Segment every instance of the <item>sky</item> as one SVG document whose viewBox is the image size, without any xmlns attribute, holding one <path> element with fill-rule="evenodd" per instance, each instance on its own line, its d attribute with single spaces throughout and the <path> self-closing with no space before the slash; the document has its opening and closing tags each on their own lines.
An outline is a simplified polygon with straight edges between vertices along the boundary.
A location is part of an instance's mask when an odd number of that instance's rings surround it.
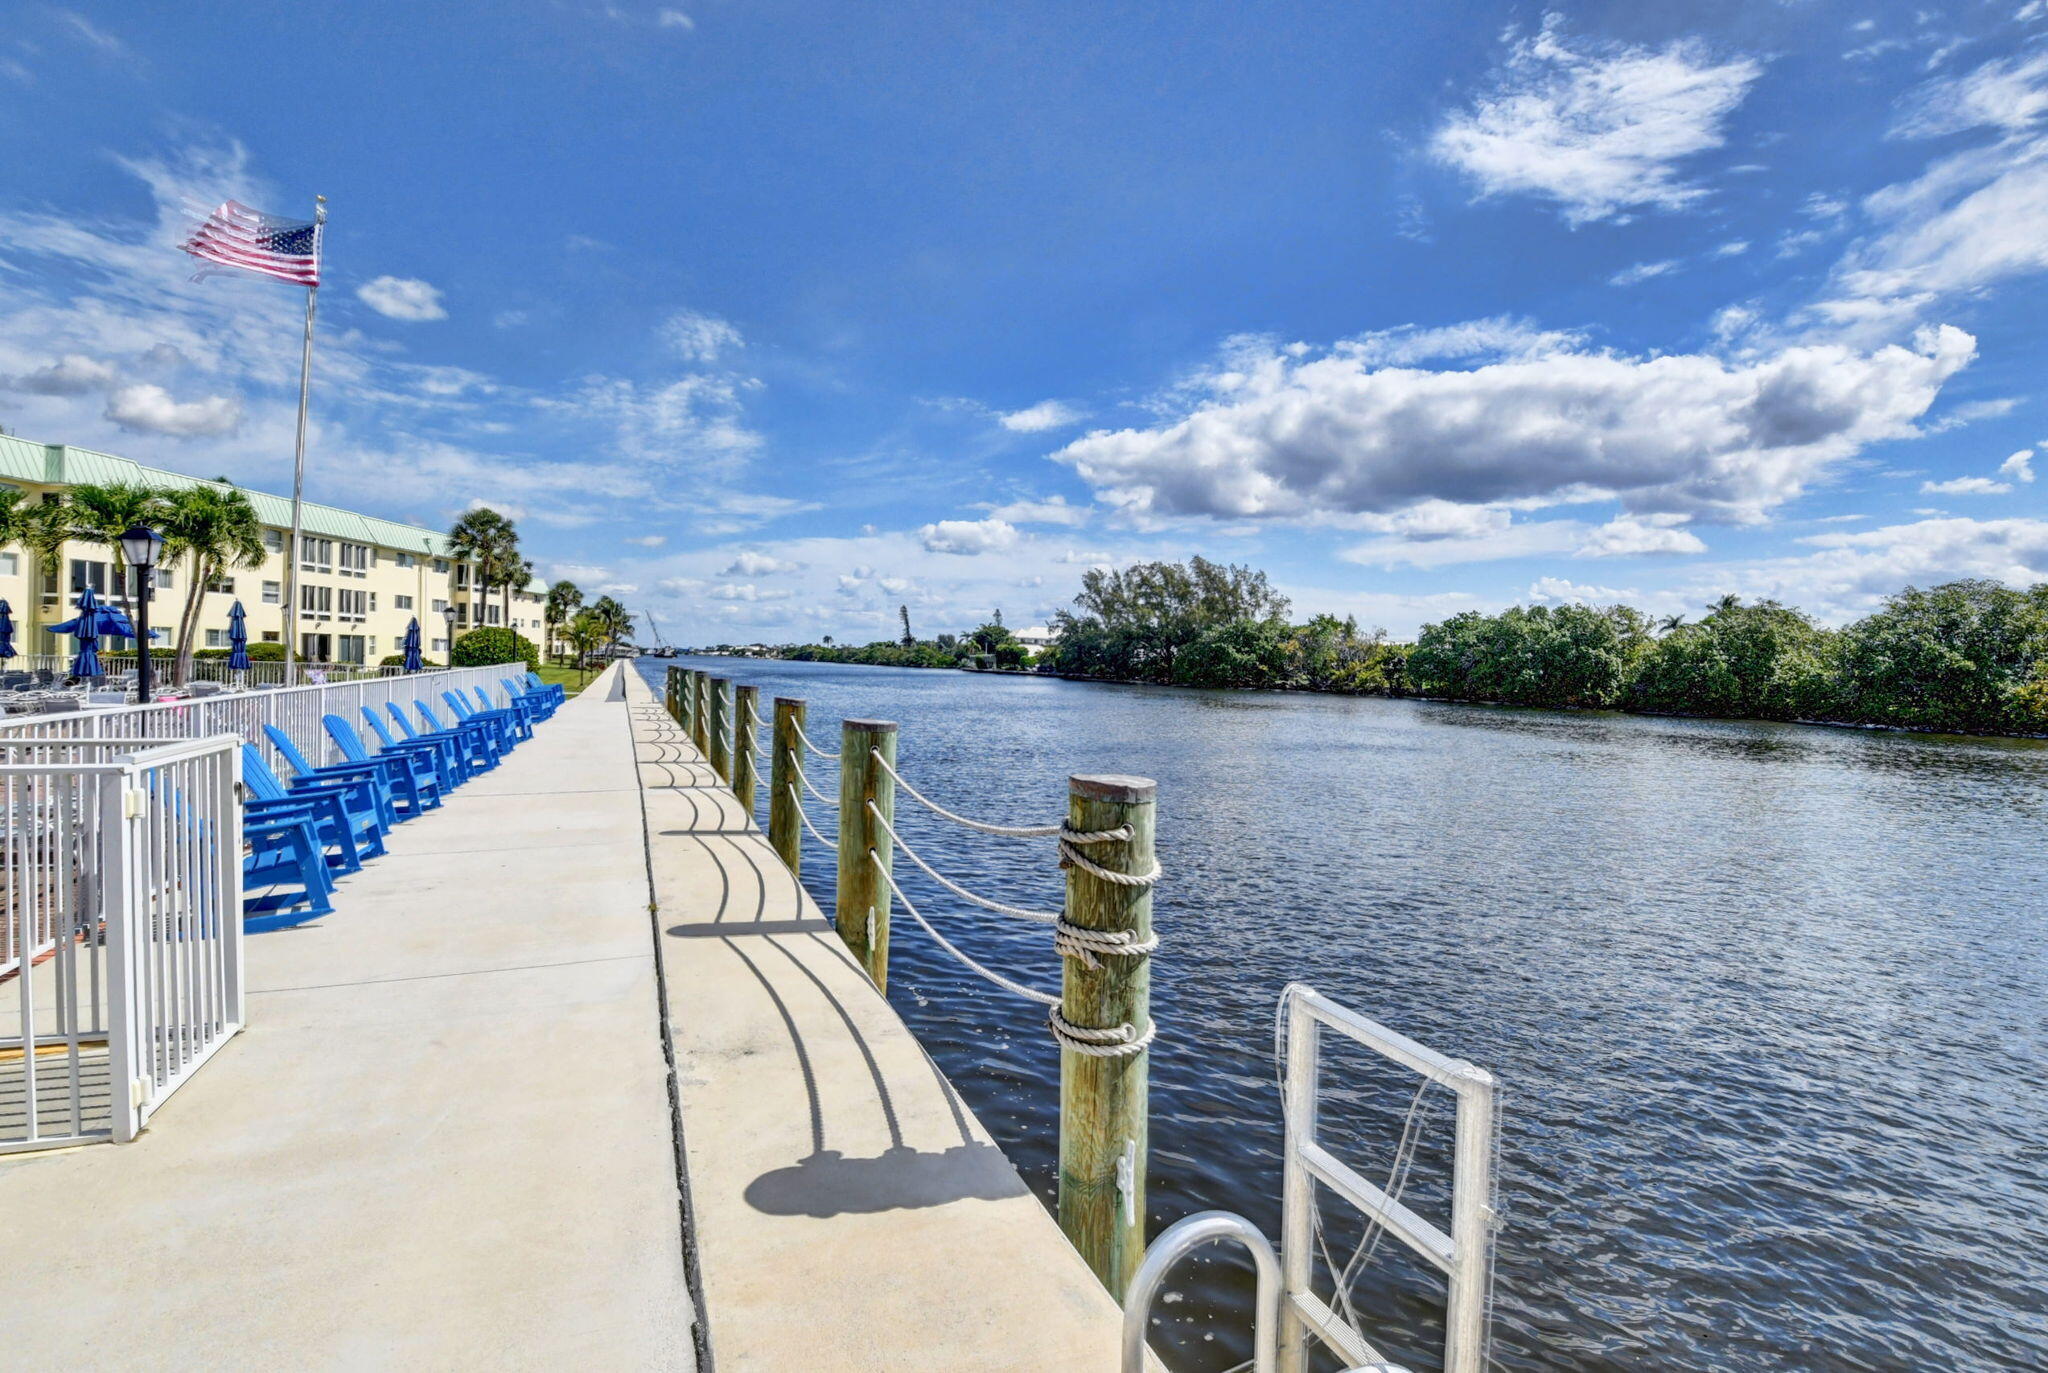
<svg viewBox="0 0 2048 1373">
<path fill-rule="evenodd" d="M 231 197 L 280 216 L 331 207 L 319 305 L 308 496 L 439 528 L 478 502 L 512 513 L 540 574 L 620 597 L 678 643 L 877 638 L 968 629 L 996 609 L 1020 627 L 1069 604 L 1086 568 L 1197 554 L 1265 569 L 1301 616 L 1328 611 L 1404 636 L 1460 610 L 1577 600 L 1691 614 L 1723 593 L 1776 597 L 1842 624 L 1901 587 L 1963 576 L 2048 580 L 2048 0 L 1895 7 L 1794 0 L 1558 6 L 1353 3 L 800 4 L 782 0 L 510 0 L 490 7 L 408 4 L 12 4 L 0 33 L 0 427 L 273 490 L 289 490 L 304 292 L 271 280 L 207 278 L 176 247 L 190 209 Z"/>
</svg>

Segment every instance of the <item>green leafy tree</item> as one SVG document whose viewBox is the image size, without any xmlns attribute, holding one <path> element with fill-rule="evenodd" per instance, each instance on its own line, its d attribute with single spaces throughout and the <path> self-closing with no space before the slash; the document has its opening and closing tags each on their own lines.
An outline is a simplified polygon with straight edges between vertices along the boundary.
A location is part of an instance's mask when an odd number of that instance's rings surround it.
<svg viewBox="0 0 2048 1373">
<path fill-rule="evenodd" d="M 584 593 L 571 581 L 565 579 L 554 582 L 549 588 L 544 606 L 543 615 L 549 647 L 553 648 L 555 639 L 572 616 L 583 606 Z"/>
<path fill-rule="evenodd" d="M 182 556 L 187 562 L 187 581 L 178 626 L 177 680 L 189 679 L 198 637 L 198 622 L 207 583 L 224 571 L 261 566 L 265 557 L 263 526 L 247 495 L 235 487 L 195 486 L 168 493 L 164 498 L 160 529 L 165 541 L 162 556 L 166 562 Z"/>
<path fill-rule="evenodd" d="M 160 525 L 166 512 L 166 492 L 135 483 L 76 484 L 67 489 L 64 504 L 71 522 L 70 536 L 77 540 L 105 546 L 110 550 L 116 596 L 121 606 L 132 614 L 133 600 L 125 558 L 118 537 L 129 528 L 138 525 Z"/>
<path fill-rule="evenodd" d="M 605 629 L 604 646 L 609 650 L 613 650 L 633 632 L 634 620 L 624 606 L 609 595 L 603 595 L 591 606 L 590 612 Z"/>
<path fill-rule="evenodd" d="M 1051 626 L 1060 646 L 1056 658 L 1062 670 L 1087 675 L 1161 682 L 1176 681 L 1179 654 L 1209 630 L 1234 620 L 1283 622 L 1289 603 L 1271 587 L 1264 573 L 1246 567 L 1218 564 L 1198 556 L 1185 563 L 1145 562 L 1122 570 L 1096 568 L 1084 573 L 1074 610 L 1059 611 Z"/>
<path fill-rule="evenodd" d="M 590 656 L 605 646 L 610 631 L 606 623 L 594 610 L 587 609 L 576 612 L 565 626 L 564 634 L 575 653 L 579 672 L 587 671 Z"/>
<path fill-rule="evenodd" d="M 2023 694 L 2048 656 L 2048 583 L 2023 592 L 1987 579 L 1963 579 L 1927 589 L 1909 587 L 1889 599 L 1881 610 L 1843 630 L 1837 659 L 1836 706 L 1841 719 L 1938 730 L 1995 731 L 2025 728 L 2029 721 Z"/>
<path fill-rule="evenodd" d="M 470 565 L 474 582 L 474 596 L 479 607 L 478 622 L 482 622 L 481 605 L 493 587 L 504 587 L 503 620 L 509 628 L 511 586 L 523 564 L 516 527 L 509 518 L 488 507 L 478 506 L 463 513 L 451 527 L 448 536 L 450 557 Z"/>
<path fill-rule="evenodd" d="M 1686 623 L 1681 616 L 1665 620 L 1666 631 L 1643 652 L 1628 693 L 1629 705 L 1639 709 L 1741 718 L 1792 719 L 1815 715 L 1827 709 L 1826 669 L 1832 635 L 1803 613 L 1769 599 L 1745 606 L 1738 598 L 1724 597 L 1697 623 Z"/>
<path fill-rule="evenodd" d="M 450 665 L 456 667 L 486 666 L 509 663 L 523 663 L 528 669 L 537 671 L 539 666 L 538 648 L 530 640 L 508 628 L 494 626 L 471 630 L 457 638 L 451 646 Z"/>
</svg>

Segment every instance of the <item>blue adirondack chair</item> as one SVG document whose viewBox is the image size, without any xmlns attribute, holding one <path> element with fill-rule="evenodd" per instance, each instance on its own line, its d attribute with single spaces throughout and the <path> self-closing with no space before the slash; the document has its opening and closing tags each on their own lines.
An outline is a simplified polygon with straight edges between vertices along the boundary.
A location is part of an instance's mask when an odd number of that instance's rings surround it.
<svg viewBox="0 0 2048 1373">
<path fill-rule="evenodd" d="M 415 709 L 428 730 L 433 734 L 457 737 L 463 741 L 464 747 L 487 757 L 493 768 L 510 748 L 503 742 L 502 733 L 492 722 L 472 722 L 457 718 L 454 728 L 444 727 L 425 701 L 415 701 Z M 396 705 L 388 707 L 403 728 L 409 729 Z"/>
<path fill-rule="evenodd" d="M 402 738 L 394 734 L 390 726 L 369 706 L 361 706 L 361 712 L 366 722 L 378 738 L 383 749 L 390 750 L 401 748 L 432 749 L 440 761 L 440 770 L 446 788 L 458 787 L 472 776 L 459 740 L 444 736 L 419 736 L 407 730 Z"/>
<path fill-rule="evenodd" d="M 500 680 L 509 697 L 516 702 L 522 702 L 533 711 L 537 719 L 543 720 L 551 718 L 560 704 L 551 692 L 535 691 L 521 682 L 512 678 L 505 678 Z"/>
<path fill-rule="evenodd" d="M 529 689 L 546 694 L 550 697 L 554 705 L 558 707 L 566 702 L 566 690 L 562 685 L 545 683 L 536 672 L 529 671 L 524 674 Z"/>
<path fill-rule="evenodd" d="M 476 701 L 458 691 L 454 693 L 454 699 L 464 706 L 471 708 L 477 717 L 502 719 L 513 729 L 515 742 L 531 739 L 533 733 L 531 716 L 515 704 L 502 707 L 494 705 L 486 688 L 480 686 L 472 688 Z"/>
<path fill-rule="evenodd" d="M 440 695 L 457 718 L 467 721 L 485 723 L 497 730 L 504 749 L 508 752 L 531 733 L 530 727 L 525 727 L 515 712 L 508 709 L 480 711 L 463 695 L 453 690 L 444 690 Z"/>
<path fill-rule="evenodd" d="M 512 710 L 524 726 L 529 738 L 535 724 L 545 718 L 547 712 L 542 702 L 526 698 L 507 684 L 508 709 Z M 485 710 L 494 709 L 487 687 L 479 686 L 472 689 Z"/>
<path fill-rule="evenodd" d="M 381 827 L 350 804 L 352 790 L 360 791 L 360 784 L 306 785 L 291 791 L 278 779 L 253 744 L 243 744 L 241 775 L 249 798 L 245 803 L 245 818 L 302 817 L 310 820 L 328 867 L 347 874 L 361 870 L 363 855 L 375 856 L 384 852 Z"/>
<path fill-rule="evenodd" d="M 393 765 L 343 763 L 316 767 L 309 762 L 289 737 L 275 725 L 264 725 L 264 732 L 295 773 L 289 784 L 294 791 L 306 786 L 319 784 L 340 785 L 348 788 L 345 797 L 352 813 L 368 815 L 373 819 L 380 835 L 396 827 L 399 818 L 389 777 Z"/>
<path fill-rule="evenodd" d="M 333 913 L 332 883 L 313 819 L 301 808 L 296 814 L 276 813 L 259 817 L 245 814 L 242 833 L 248 850 L 243 859 L 243 929 L 256 933 L 281 928 Z"/>
<path fill-rule="evenodd" d="M 375 755 L 371 754 L 351 724 L 342 716 L 330 713 L 323 716 L 323 726 L 347 761 L 359 763 L 395 761 L 400 764 L 393 782 L 396 798 L 405 804 L 408 813 L 416 814 L 439 807 L 452 783 L 444 778 L 441 751 L 434 746 L 393 748 Z"/>
</svg>

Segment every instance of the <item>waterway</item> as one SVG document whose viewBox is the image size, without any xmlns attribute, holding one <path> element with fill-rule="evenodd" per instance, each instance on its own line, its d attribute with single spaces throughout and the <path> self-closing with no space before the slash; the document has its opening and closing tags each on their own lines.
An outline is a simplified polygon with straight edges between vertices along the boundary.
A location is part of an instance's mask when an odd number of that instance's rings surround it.
<svg viewBox="0 0 2048 1373">
<path fill-rule="evenodd" d="M 2048 1368 L 2048 940 L 2048 744 L 1275 693 L 1206 692 L 821 664 L 679 659 L 807 702 L 820 744 L 844 715 L 899 720 L 904 775 L 953 810 L 1014 823 L 1057 819 L 1070 772 L 1115 771 L 1156 777 L 1164 882 L 1158 890 L 1150 1232 L 1204 1206 L 1240 1210 L 1278 1235 L 1279 1116 L 1271 1060 L 1273 1005 L 1296 978 L 1410 1035 L 1492 1069 L 1503 1084 L 1494 1360 L 1509 1370 Z M 1058 1063 L 1037 1008 L 986 986 L 899 917 L 889 997 L 1043 1198 L 1054 1195 Z M 1223 1253 L 1181 1270 L 1154 1336 L 1179 1369 L 1223 1369 L 1249 1356 L 1247 1270 Z M 975 836 L 905 801 L 898 827 L 942 872 L 1019 905 L 1056 906 L 1061 882 L 1047 843 Z M 1327 1072 L 1325 1129 L 1368 1177 L 1385 1175 L 1414 1101 L 1414 1079 L 1340 1054 Z M 1380 1345 L 1420 1370 L 1441 1359 L 1441 1288 L 1391 1240 L 1375 1250 L 1353 1291 Z M 1051 990 L 1058 975 L 1044 930 L 966 907 L 899 862 L 905 889 L 979 957 Z M 1423 1096 L 1409 1201 L 1440 1219 L 1450 1101 Z M 1329 1198 L 1330 1248 L 1343 1262 L 1359 1227 Z M 831 864 L 820 853 L 805 880 L 829 914 Z"/>
</svg>

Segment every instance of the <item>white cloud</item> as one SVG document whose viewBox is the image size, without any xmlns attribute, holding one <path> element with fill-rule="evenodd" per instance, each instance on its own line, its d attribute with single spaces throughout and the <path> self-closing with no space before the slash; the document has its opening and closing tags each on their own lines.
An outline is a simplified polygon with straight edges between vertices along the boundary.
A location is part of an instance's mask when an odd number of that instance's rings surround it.
<svg viewBox="0 0 2048 1373">
<path fill-rule="evenodd" d="M 1372 369 L 1341 347 L 1319 357 L 1237 356 L 1193 383 L 1188 413 L 1151 428 L 1093 432 L 1057 453 L 1097 489 L 1101 499 L 1134 515 L 1281 518 L 1396 512 L 1432 499 L 1461 504 L 1521 503 L 1526 509 L 1611 493 L 1633 513 L 1666 511 L 1744 520 L 1760 518 L 1871 442 L 1909 436 L 1945 381 L 1974 357 L 1974 339 L 1958 329 L 1923 330 L 1912 349 L 1894 345 L 1866 353 L 1835 345 L 1805 345 L 1742 363 L 1704 355 L 1629 356 L 1569 351 L 1457 370 Z"/>
<path fill-rule="evenodd" d="M 1014 526 L 1001 519 L 989 518 L 975 521 L 949 520 L 923 525 L 918 532 L 923 549 L 930 552 L 972 556 L 1011 550 L 1019 544 L 1020 536 Z"/>
<path fill-rule="evenodd" d="M 1062 496 L 1056 495 L 1044 500 L 1021 500 L 988 507 L 991 517 L 1017 524 L 1037 524 L 1076 527 L 1086 524 L 1094 514 L 1088 507 L 1069 505 Z"/>
<path fill-rule="evenodd" d="M 2024 518 L 1989 520 L 1948 517 L 1863 531 L 1813 535 L 1800 541 L 1818 550 L 1807 555 L 1761 561 L 1741 569 L 1742 589 L 1752 594 L 1776 596 L 1837 621 L 1868 612 L 1884 597 L 1908 585 L 1927 585 L 1962 577 L 1986 577 L 2022 586 L 2048 579 L 2048 521 Z"/>
<path fill-rule="evenodd" d="M 492 319 L 493 327 L 500 329 L 510 329 L 520 327 L 528 323 L 530 317 L 527 311 L 515 309 L 508 309 L 497 312 Z"/>
<path fill-rule="evenodd" d="M 1519 558 L 1566 555 L 1576 551 L 1586 537 L 1586 526 L 1577 520 L 1554 519 L 1503 523 L 1479 532 L 1443 535 L 1418 535 L 1401 533 L 1340 549 L 1337 556 L 1344 561 L 1390 569 L 1406 566 L 1422 569 Z"/>
<path fill-rule="evenodd" d="M 1034 433 L 1069 426 L 1084 418 L 1083 414 L 1056 400 L 1047 400 L 1026 408 L 1002 414 L 998 418 L 1002 427 L 1013 432 Z"/>
<path fill-rule="evenodd" d="M 2002 462 L 1998 470 L 1999 474 L 2022 483 L 2031 483 L 2036 478 L 2031 466 L 2033 455 L 2032 450 L 2022 449 L 2013 453 Z"/>
<path fill-rule="evenodd" d="M 447 319 L 447 313 L 441 302 L 441 291 L 424 281 L 385 275 L 374 278 L 357 289 L 357 297 L 383 316 L 407 322 L 423 322 Z"/>
<path fill-rule="evenodd" d="M 2026 129 L 2048 114 L 2048 51 L 2028 55 L 2015 55 L 1990 61 L 1961 76 L 1934 81 L 1922 88 L 1892 128 L 1894 136 L 1908 138 L 1935 137 L 1987 126 L 2011 132 Z"/>
<path fill-rule="evenodd" d="M 1696 41 L 1678 41 L 1660 49 L 1588 42 L 1573 48 L 1564 37 L 1559 19 L 1552 14 L 1537 34 L 1514 44 L 1493 86 L 1467 110 L 1451 115 L 1430 139 L 1432 155 L 1470 175 L 1484 195 L 1533 194 L 1556 202 L 1573 225 L 1612 217 L 1635 208 L 1678 209 L 1706 194 L 1679 175 L 1680 163 L 1724 144 L 1723 125 L 1762 70 L 1748 57 L 1719 61 Z"/>
<path fill-rule="evenodd" d="M 750 583 L 736 584 L 727 583 L 713 587 L 707 594 L 711 599 L 724 601 L 761 602 L 791 599 L 797 592 L 788 588 L 762 588 Z"/>
<path fill-rule="evenodd" d="M 1595 557 L 1704 553 L 1708 547 L 1695 535 L 1681 527 L 1685 517 L 1669 514 L 1654 514 L 1643 516 L 1621 516 L 1596 529 L 1577 550 L 1580 556 Z"/>
<path fill-rule="evenodd" d="M 1638 263 L 1617 272 L 1608 279 L 1610 284 L 1619 287 L 1627 287 L 1673 272 L 1679 265 L 1676 259 L 1663 260 Z"/>
<path fill-rule="evenodd" d="M 236 398 L 218 395 L 191 402 L 176 402 L 161 385 L 142 383 L 120 387 L 109 395 L 105 417 L 125 429 L 183 438 L 220 436 L 237 430 L 242 418 L 242 403 Z"/>
<path fill-rule="evenodd" d="M 69 353 L 49 365 L 15 378 L 9 384 L 12 389 L 33 394 L 56 396 L 82 394 L 105 389 L 117 381 L 118 371 L 110 364 L 81 354 Z"/>
<path fill-rule="evenodd" d="M 1613 588 L 1576 582 L 1563 578 L 1548 576 L 1535 579 L 1526 592 L 1528 599 L 1540 603 L 1578 603 L 1590 605 L 1604 605 L 1628 602 L 1639 598 L 1641 593 L 1629 588 Z"/>
<path fill-rule="evenodd" d="M 1747 253 L 1751 245 L 1747 240 L 1731 240 L 1716 247 L 1710 255 L 1716 258 L 1727 258 L 1741 255 Z"/>
<path fill-rule="evenodd" d="M 730 476 L 762 441 L 744 422 L 741 391 L 753 383 L 726 376 L 689 375 L 664 384 L 645 384 L 629 379 L 595 375 L 584 378 L 578 390 L 565 397 L 541 397 L 533 403 L 544 411 L 571 418 L 594 420 L 614 425 L 619 449 L 629 457 L 659 463 L 673 463 L 688 459 L 708 464 L 717 474 Z"/>
<path fill-rule="evenodd" d="M 656 13 L 656 27 L 663 28 L 678 29 L 686 32 L 695 29 L 695 21 L 687 14 L 674 8 L 665 8 Z"/>
<path fill-rule="evenodd" d="M 659 548 L 667 542 L 667 536 L 658 534 L 638 536 L 630 536 L 625 539 L 626 543 L 648 548 Z"/>
<path fill-rule="evenodd" d="M 1584 342 L 1584 336 L 1574 331 L 1544 330 L 1528 320 L 1494 316 L 1437 327 L 1405 326 L 1371 332 L 1338 345 L 1344 351 L 1370 366 L 1408 366 L 1427 361 L 1484 359 L 1493 360 L 1539 356 L 1573 348 Z M 1254 369 L 1260 364 L 1265 339 L 1245 338 L 1243 360 Z"/>
<path fill-rule="evenodd" d="M 2009 484 L 1978 476 L 1966 476 L 1943 481 L 1923 481 L 1919 490 L 1924 494 L 1963 495 L 1992 495 L 2009 493 L 2013 487 Z"/>
<path fill-rule="evenodd" d="M 74 34 L 91 46 L 109 54 L 123 54 L 127 49 L 120 39 L 98 28 L 83 16 L 73 11 L 59 9 L 52 11 Z"/>
<path fill-rule="evenodd" d="M 798 564 L 769 554 L 751 550 L 739 553 L 724 570 L 723 575 L 756 577 L 793 572 L 799 570 Z"/>
<path fill-rule="evenodd" d="M 660 327 L 660 334 L 670 348 L 686 360 L 699 363 L 711 363 L 728 350 L 743 347 L 743 339 L 737 328 L 724 319 L 700 312 L 685 310 L 671 315 Z"/>
</svg>

